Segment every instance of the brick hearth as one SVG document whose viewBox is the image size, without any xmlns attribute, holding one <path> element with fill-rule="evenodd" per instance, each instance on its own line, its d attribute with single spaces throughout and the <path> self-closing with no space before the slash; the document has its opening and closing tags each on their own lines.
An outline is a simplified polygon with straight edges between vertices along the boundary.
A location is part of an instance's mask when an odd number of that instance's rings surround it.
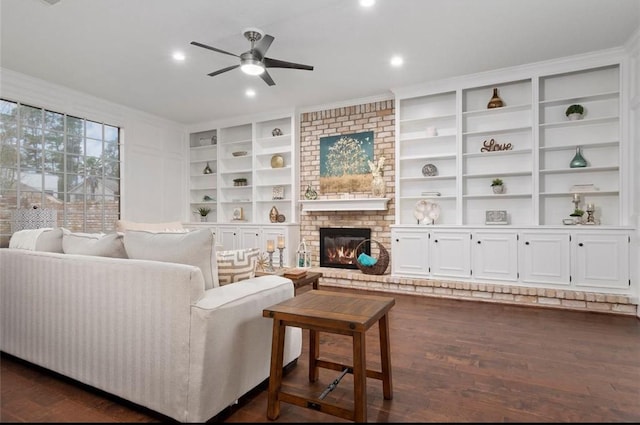
<svg viewBox="0 0 640 425">
<path fill-rule="evenodd" d="M 322 267 L 313 267 L 313 271 L 321 272 L 323 276 L 320 280 L 320 289 L 331 287 L 337 287 L 423 296 L 521 305 L 618 314 L 636 316 L 637 306 L 627 296 L 577 291 L 514 286 L 494 283 L 478 283 L 411 278 L 402 278 L 389 275 L 371 275 L 365 274 L 358 270 L 350 270 Z"/>
</svg>

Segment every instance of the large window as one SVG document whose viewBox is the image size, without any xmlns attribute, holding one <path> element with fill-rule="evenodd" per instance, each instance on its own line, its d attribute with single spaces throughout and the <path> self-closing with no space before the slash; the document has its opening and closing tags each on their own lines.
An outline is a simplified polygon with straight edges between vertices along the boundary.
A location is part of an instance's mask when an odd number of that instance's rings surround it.
<svg viewBox="0 0 640 425">
<path fill-rule="evenodd" d="M 0 234 L 2 246 L 6 246 L 11 233 L 12 210 L 35 207 L 55 209 L 57 213 L 57 225 L 81 232 L 96 232 L 113 230 L 120 215 L 120 129 L 114 126 L 11 101 L 0 99 Z"/>
</svg>

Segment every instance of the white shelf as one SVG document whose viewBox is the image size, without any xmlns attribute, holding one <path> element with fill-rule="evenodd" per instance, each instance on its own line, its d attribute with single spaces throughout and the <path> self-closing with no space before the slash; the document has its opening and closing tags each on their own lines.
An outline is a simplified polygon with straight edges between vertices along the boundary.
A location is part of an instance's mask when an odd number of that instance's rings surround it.
<svg viewBox="0 0 640 425">
<path fill-rule="evenodd" d="M 447 180 L 454 179 L 457 177 L 454 175 L 439 175 L 437 176 L 429 176 L 407 177 L 402 177 L 398 180 L 400 180 L 403 182 L 416 181 L 422 181 L 443 180 Z"/>
<path fill-rule="evenodd" d="M 454 159 L 456 158 L 456 154 L 440 154 L 430 155 L 426 154 L 428 155 L 410 156 L 400 157 L 401 162 L 402 161 L 417 160 L 425 160 L 446 159 Z"/>
<path fill-rule="evenodd" d="M 354 199 L 330 199 L 308 200 L 301 200 L 302 210 L 304 212 L 327 211 L 357 211 L 380 210 L 387 210 L 387 204 L 390 199 L 388 198 L 356 198 Z"/>
<path fill-rule="evenodd" d="M 576 126 L 580 126 L 593 125 L 616 121 L 620 118 L 617 116 L 607 116 L 609 117 L 593 118 L 583 118 L 585 119 L 570 121 L 572 120 L 553 122 L 545 123 L 541 123 L 539 127 L 544 128 L 567 127 Z"/>
<path fill-rule="evenodd" d="M 471 194 L 463 195 L 463 198 L 468 199 L 484 199 L 517 198 L 531 198 L 533 194 L 529 193 L 505 193 L 501 194 Z"/>
<path fill-rule="evenodd" d="M 480 135 L 490 135 L 510 133 L 514 133 L 528 131 L 532 131 L 532 126 L 515 126 L 513 127 L 507 127 L 497 128 L 482 130 L 463 132 L 463 136 Z"/>
<path fill-rule="evenodd" d="M 598 167 L 586 167 L 570 168 L 548 169 L 541 169 L 539 174 L 563 174 L 593 172 L 598 172 L 615 171 L 619 170 L 619 166 L 602 166 Z"/>
<path fill-rule="evenodd" d="M 490 116 L 494 114 L 499 114 L 507 112 L 513 112 L 531 110 L 532 106 L 529 102 L 528 104 L 524 104 L 509 106 L 504 106 L 499 108 L 487 109 L 483 109 L 463 112 L 463 116 L 467 117 L 470 116 Z"/>
</svg>

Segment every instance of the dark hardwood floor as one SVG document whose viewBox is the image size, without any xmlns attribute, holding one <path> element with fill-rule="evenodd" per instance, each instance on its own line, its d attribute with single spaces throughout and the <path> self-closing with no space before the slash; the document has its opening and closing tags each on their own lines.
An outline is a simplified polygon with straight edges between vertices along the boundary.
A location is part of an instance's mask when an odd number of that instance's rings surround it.
<svg viewBox="0 0 640 425">
<path fill-rule="evenodd" d="M 369 422 L 640 422 L 640 320 L 634 317 L 441 299 L 392 294 L 397 303 L 389 314 L 394 400 L 383 400 L 381 381 L 369 379 L 367 385 Z M 0 371 L 1 422 L 174 422 L 166 417 L 3 354 Z M 266 418 L 267 400 L 266 387 L 264 383 L 234 406 L 216 417 L 210 422 L 271 422 Z M 338 372 L 321 369 L 319 382 L 311 384 L 307 381 L 307 331 L 304 331 L 303 355 L 283 379 L 288 390 L 317 396 L 338 376 Z M 348 422 L 313 410 L 282 403 L 278 422 Z M 321 334 L 321 355 L 350 364 L 351 342 L 345 335 Z M 347 375 L 325 400 L 352 407 L 352 375 Z M 368 368 L 379 370 L 378 329 L 376 324 L 366 335 Z"/>
</svg>

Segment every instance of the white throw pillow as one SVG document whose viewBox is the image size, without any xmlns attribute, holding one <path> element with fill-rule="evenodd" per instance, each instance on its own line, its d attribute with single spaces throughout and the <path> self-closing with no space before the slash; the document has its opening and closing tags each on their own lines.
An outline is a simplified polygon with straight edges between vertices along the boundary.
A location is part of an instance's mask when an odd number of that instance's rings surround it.
<svg viewBox="0 0 640 425">
<path fill-rule="evenodd" d="M 64 253 L 63 248 L 62 242 L 63 238 L 63 233 L 62 228 L 58 227 L 58 228 L 48 230 L 40 234 L 36 242 L 35 250 L 38 251 Z"/>
<path fill-rule="evenodd" d="M 159 232 L 135 230 L 127 230 L 124 235 L 124 245 L 129 258 L 160 261 L 192 265 L 201 268 L 205 283 L 205 290 L 219 286 L 215 248 L 215 239 L 213 233 L 207 228 L 184 233 L 170 232 Z"/>
<path fill-rule="evenodd" d="M 255 268 L 260 251 L 259 248 L 253 248 L 249 249 L 245 249 L 221 251 L 216 252 L 219 284 L 224 285 L 255 277 Z"/>
<path fill-rule="evenodd" d="M 35 251 L 41 251 L 58 252 L 62 253 L 62 233 L 60 229 L 46 228 L 40 228 L 36 229 L 24 229 L 14 232 L 11 237 L 9 243 L 9 248 L 30 250 Z"/>
<path fill-rule="evenodd" d="M 111 233 L 107 234 L 101 233 L 90 233 L 72 232 L 68 229 L 62 228 L 62 246 L 64 254 L 75 254 L 107 257 L 122 258 L 128 258 L 124 247 L 122 233 Z"/>
</svg>

